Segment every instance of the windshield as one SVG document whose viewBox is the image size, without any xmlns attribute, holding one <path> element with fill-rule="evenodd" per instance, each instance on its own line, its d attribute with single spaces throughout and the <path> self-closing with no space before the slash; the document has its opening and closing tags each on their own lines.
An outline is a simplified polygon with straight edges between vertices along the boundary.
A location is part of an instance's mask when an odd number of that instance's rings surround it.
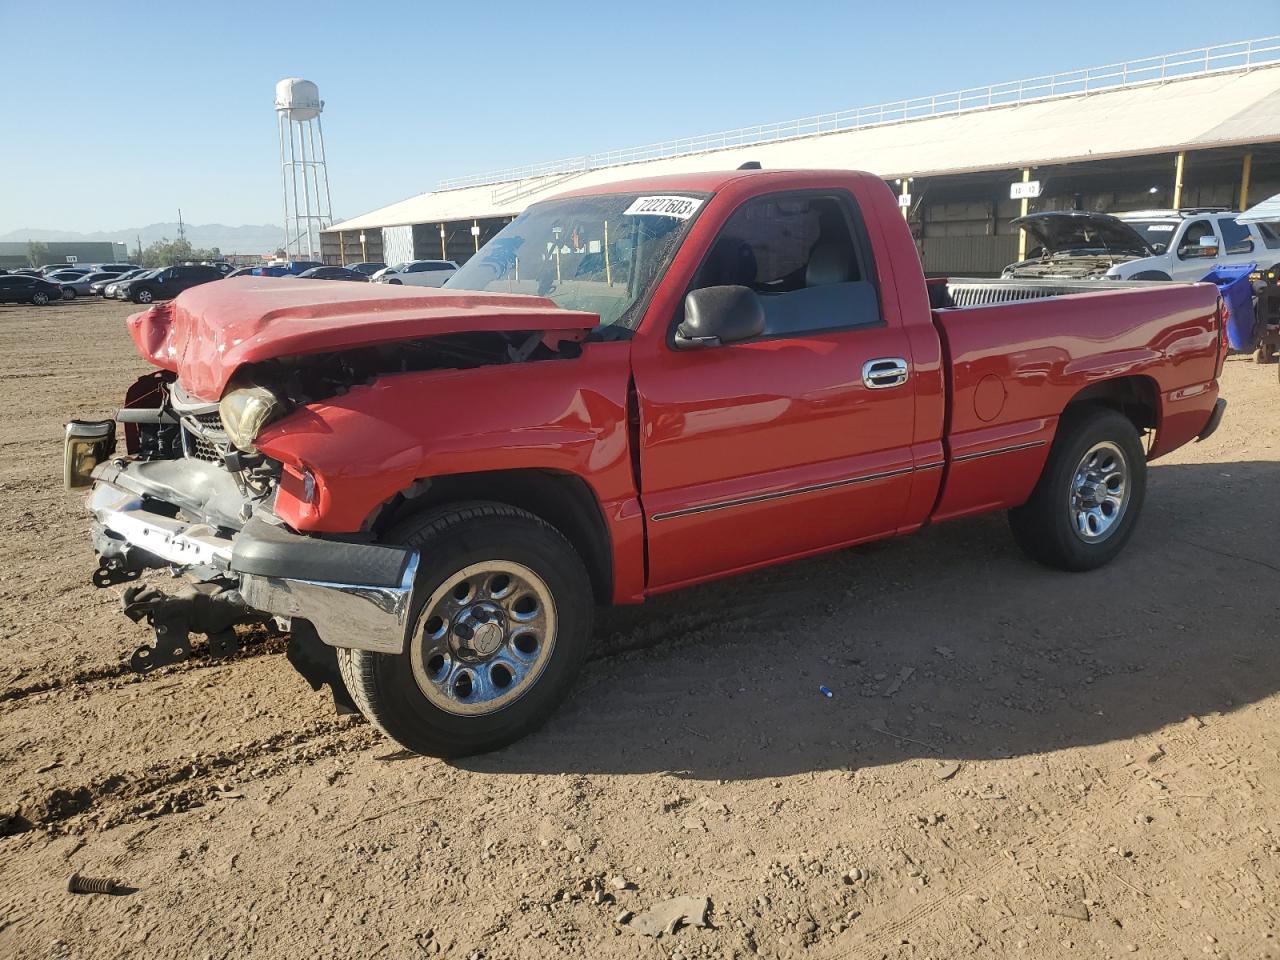
<svg viewBox="0 0 1280 960">
<path fill-rule="evenodd" d="M 1143 237 L 1156 253 L 1162 253 L 1166 250 L 1173 235 L 1176 231 L 1180 221 L 1176 220 L 1125 220 L 1124 222 Z"/>
<path fill-rule="evenodd" d="M 444 283 L 450 289 L 533 294 L 551 299 L 562 308 L 599 314 L 602 326 L 635 329 L 640 308 L 676 250 L 705 198 L 696 196 L 658 196 L 630 193 L 554 200 L 532 206 L 502 230 Z"/>
</svg>

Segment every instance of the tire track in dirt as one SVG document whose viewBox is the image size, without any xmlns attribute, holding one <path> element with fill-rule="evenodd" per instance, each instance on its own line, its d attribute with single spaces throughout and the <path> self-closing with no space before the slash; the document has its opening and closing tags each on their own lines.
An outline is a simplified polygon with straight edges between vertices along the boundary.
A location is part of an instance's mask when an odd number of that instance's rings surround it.
<svg viewBox="0 0 1280 960">
<path fill-rule="evenodd" d="M 91 695 L 99 688 L 109 689 L 113 681 L 141 683 L 175 676 L 171 668 L 144 675 L 135 674 L 126 659 L 118 663 L 89 668 L 65 677 L 55 677 L 33 683 L 23 687 L 13 687 L 0 691 L 0 703 L 14 703 L 43 693 L 85 692 Z M 220 657 L 208 653 L 206 647 L 202 646 L 194 650 L 190 659 L 176 666 L 181 677 L 191 672 L 284 652 L 288 637 L 274 635 L 258 636 L 251 634 L 242 639 L 243 647 L 233 655 Z"/>
<path fill-rule="evenodd" d="M 7 832 L 15 833 L 38 828 L 55 829 L 77 818 L 92 819 L 99 830 L 134 821 L 193 809 L 218 796 L 217 781 L 233 778 L 241 785 L 272 777 L 289 768 L 309 765 L 330 756 L 369 748 L 379 741 L 375 731 L 360 720 L 348 717 L 337 717 L 312 724 L 302 730 L 282 732 L 186 760 L 155 764 L 135 772 L 106 774 L 84 783 L 54 787 L 30 810 L 20 811 Z"/>
</svg>

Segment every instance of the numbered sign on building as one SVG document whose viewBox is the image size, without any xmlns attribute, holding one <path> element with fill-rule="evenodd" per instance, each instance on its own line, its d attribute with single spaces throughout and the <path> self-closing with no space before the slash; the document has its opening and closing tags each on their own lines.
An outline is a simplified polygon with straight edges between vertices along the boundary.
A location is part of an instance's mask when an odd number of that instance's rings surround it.
<svg viewBox="0 0 1280 960">
<path fill-rule="evenodd" d="M 1037 180 L 1013 182 L 1010 186 L 1010 198 L 1015 200 L 1039 198 L 1042 184 Z"/>
</svg>

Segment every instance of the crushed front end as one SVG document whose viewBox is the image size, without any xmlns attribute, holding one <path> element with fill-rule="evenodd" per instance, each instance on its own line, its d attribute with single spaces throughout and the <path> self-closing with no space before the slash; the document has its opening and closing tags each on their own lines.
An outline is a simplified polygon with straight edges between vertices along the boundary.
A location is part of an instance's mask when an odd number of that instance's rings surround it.
<svg viewBox="0 0 1280 960">
<path fill-rule="evenodd" d="M 189 585 L 171 594 L 141 583 L 126 587 L 124 614 L 153 627 L 156 644 L 137 649 L 131 665 L 141 673 L 185 659 L 191 652 L 191 634 L 207 634 L 211 654 L 230 653 L 237 648 L 235 625 L 269 621 L 291 632 L 290 658 L 314 687 L 330 682 L 340 703 L 345 699 L 332 651 L 335 646 L 395 653 L 403 648 L 418 559 L 416 552 L 351 536 L 302 535 L 288 528 L 272 512 L 281 465 L 256 452 L 248 454 L 231 443 L 216 404 L 188 397 L 171 373 L 161 371 L 140 378 L 113 421 L 73 422 L 67 430 L 64 478 L 70 488 L 88 486 L 92 541 L 99 563 L 92 580 L 99 588 L 137 580 L 147 569 L 166 568 L 185 577 Z M 123 432 L 127 456 L 116 456 L 117 432 Z"/>
</svg>

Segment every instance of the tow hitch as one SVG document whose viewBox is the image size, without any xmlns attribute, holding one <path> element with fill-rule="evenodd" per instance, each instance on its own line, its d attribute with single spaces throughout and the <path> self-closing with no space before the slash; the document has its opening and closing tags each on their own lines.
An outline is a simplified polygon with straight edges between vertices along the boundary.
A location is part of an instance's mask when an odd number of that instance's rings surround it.
<svg viewBox="0 0 1280 960">
<path fill-rule="evenodd" d="M 210 653 L 217 656 L 229 655 L 239 650 L 240 642 L 233 628 L 236 624 L 259 621 L 262 616 L 247 607 L 237 590 L 214 583 L 200 583 L 183 588 L 179 593 L 170 595 L 148 585 L 136 585 L 125 589 L 122 604 L 124 614 L 136 623 L 145 619 L 154 630 L 156 641 L 154 647 L 144 645 L 137 648 L 130 659 L 130 666 L 136 672 L 146 674 L 157 668 L 187 660 L 191 651 L 190 634 L 197 633 L 207 634 Z"/>
</svg>

